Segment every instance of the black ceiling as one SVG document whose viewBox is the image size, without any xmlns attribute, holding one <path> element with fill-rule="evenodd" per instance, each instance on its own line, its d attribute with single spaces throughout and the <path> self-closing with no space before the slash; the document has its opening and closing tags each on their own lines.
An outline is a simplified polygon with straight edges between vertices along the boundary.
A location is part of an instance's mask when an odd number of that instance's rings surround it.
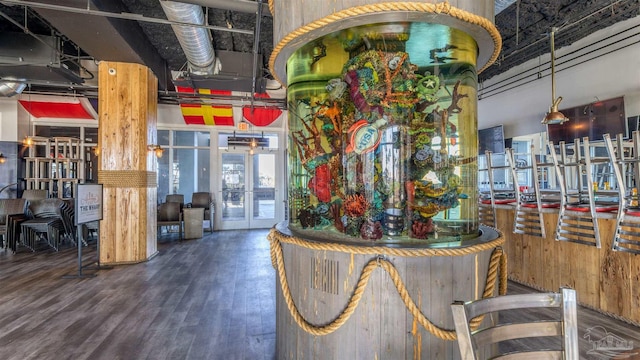
<svg viewBox="0 0 640 360">
<path fill-rule="evenodd" d="M 74 64 L 85 59 L 133 62 L 142 63 L 151 68 L 159 79 L 161 90 L 172 90 L 171 71 L 185 70 L 186 58 L 170 25 L 152 22 L 153 19 L 167 19 L 158 0 L 46 0 L 12 1 L 0 0 L 0 35 L 30 33 L 56 36 L 62 39 L 62 49 L 69 63 Z M 552 27 L 559 27 L 556 37 L 556 48 L 570 44 L 594 31 L 607 27 L 616 22 L 639 15 L 639 0 L 518 0 L 496 15 L 495 22 L 503 38 L 503 47 L 498 61 L 480 75 L 480 81 L 485 80 L 539 55 L 549 52 L 548 33 Z M 207 21 L 211 28 L 213 46 L 216 51 L 227 51 L 254 54 L 254 38 L 252 34 L 232 32 L 236 30 L 254 31 L 258 17 L 255 12 L 235 11 L 252 4 L 252 0 L 201 1 L 185 0 L 185 2 L 207 4 L 214 7 L 204 7 Z M 260 29 L 258 47 L 258 78 L 272 78 L 268 71 L 268 62 L 273 45 L 273 22 L 268 10 L 263 10 L 260 19 Z M 64 91 L 72 87 L 76 90 L 90 90 L 90 86 L 47 84 L 34 84 L 33 87 L 49 87 Z M 142 15 L 146 20 L 129 20 L 130 14 Z M 0 52 L 0 66 L 4 66 L 2 56 Z M 38 6 L 42 4 L 47 4 L 57 8 Z M 91 76 L 83 72 L 85 79 Z"/>
</svg>

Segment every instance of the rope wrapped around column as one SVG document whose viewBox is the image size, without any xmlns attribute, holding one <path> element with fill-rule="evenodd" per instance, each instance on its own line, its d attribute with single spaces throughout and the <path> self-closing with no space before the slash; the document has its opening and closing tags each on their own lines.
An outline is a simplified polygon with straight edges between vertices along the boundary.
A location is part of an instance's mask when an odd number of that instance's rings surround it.
<svg viewBox="0 0 640 360">
<path fill-rule="evenodd" d="M 153 188 L 157 187 L 157 176 L 156 172 L 148 171 L 126 170 L 98 170 L 98 181 L 106 188 Z"/>
<path fill-rule="evenodd" d="M 275 68 L 275 61 L 281 51 L 290 43 L 296 39 L 308 33 L 327 26 L 335 22 L 345 20 L 352 17 L 367 14 L 400 11 L 420 12 L 445 15 L 480 27 L 486 30 L 496 46 L 488 62 L 481 68 L 477 71 L 480 73 L 491 65 L 499 56 L 502 45 L 502 39 L 500 33 L 491 21 L 483 17 L 455 7 L 450 5 L 447 1 L 436 3 L 412 2 L 408 1 L 406 2 L 387 2 L 358 6 L 342 10 L 307 24 L 296 29 L 285 36 L 274 47 L 269 60 L 269 67 L 276 80 L 282 84 L 286 84 L 285 79 L 280 79 Z M 270 0 L 269 5 L 270 10 L 275 17 L 273 0 Z"/>
<path fill-rule="evenodd" d="M 272 229 L 268 236 L 270 243 L 270 252 L 272 265 L 277 272 L 280 280 L 282 293 L 291 315 L 298 325 L 305 331 L 313 335 L 326 335 L 332 333 L 343 325 L 355 311 L 363 295 L 369 279 L 374 270 L 379 267 L 383 269 L 388 273 L 407 309 L 425 329 L 438 338 L 445 340 L 456 340 L 455 330 L 444 329 L 432 323 L 422 312 L 411 297 L 395 266 L 381 254 L 373 252 L 380 248 L 387 249 L 389 254 L 396 255 L 400 252 L 409 256 L 462 256 L 493 248 L 482 298 L 487 298 L 493 296 L 499 272 L 500 277 L 499 294 L 505 296 L 507 288 L 506 257 L 500 245 L 505 242 L 502 236 L 497 239 L 489 242 L 460 248 L 442 249 L 406 249 L 379 247 L 367 247 L 336 244 L 326 244 L 306 241 L 300 238 L 282 235 L 276 229 Z M 349 253 L 375 255 L 363 268 L 356 286 L 344 310 L 328 324 L 316 325 L 307 321 L 300 313 L 292 297 L 286 275 L 281 242 L 291 243 L 308 249 L 319 250 L 341 251 Z M 477 317 L 471 321 L 472 328 L 478 328 L 484 317 Z M 446 255 L 443 250 L 448 250 Z M 491 243 L 493 247 L 487 247 Z"/>
</svg>

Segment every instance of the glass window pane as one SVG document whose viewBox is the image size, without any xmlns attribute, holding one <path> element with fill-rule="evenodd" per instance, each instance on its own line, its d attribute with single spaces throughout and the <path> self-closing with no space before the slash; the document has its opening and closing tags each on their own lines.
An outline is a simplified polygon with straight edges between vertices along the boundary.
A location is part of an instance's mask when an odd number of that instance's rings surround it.
<svg viewBox="0 0 640 360">
<path fill-rule="evenodd" d="M 194 132 L 196 131 L 174 131 L 174 146 L 204 146 L 208 147 L 210 144 L 210 133 L 202 131 Z"/>
<path fill-rule="evenodd" d="M 158 144 L 161 145 L 167 146 L 169 145 L 169 141 L 170 131 L 168 130 L 157 130 L 157 132 Z"/>
<path fill-rule="evenodd" d="M 84 141 L 87 143 L 93 143 L 97 144 L 98 142 L 98 128 L 85 127 L 84 130 Z"/>
<path fill-rule="evenodd" d="M 170 169 L 170 163 L 169 150 L 165 149 L 164 155 L 157 159 L 158 163 L 158 171 L 157 175 L 158 179 L 157 198 L 158 203 L 164 203 L 167 195 L 172 193 L 170 186 Z"/>
<path fill-rule="evenodd" d="M 52 137 L 71 137 L 80 138 L 80 127 L 56 126 L 49 126 L 37 125 L 35 128 L 35 136 Z"/>
<path fill-rule="evenodd" d="M 89 183 L 97 183 L 98 178 L 97 177 L 97 155 L 95 154 L 94 147 L 90 146 L 84 146 L 85 156 L 85 181 Z"/>
<path fill-rule="evenodd" d="M 183 194 L 185 199 L 185 203 L 191 202 L 193 192 L 197 192 L 204 191 L 209 192 L 209 160 L 210 158 L 209 149 L 174 149 L 173 154 L 174 157 L 172 165 L 173 181 L 171 185 L 172 193 Z"/>
</svg>

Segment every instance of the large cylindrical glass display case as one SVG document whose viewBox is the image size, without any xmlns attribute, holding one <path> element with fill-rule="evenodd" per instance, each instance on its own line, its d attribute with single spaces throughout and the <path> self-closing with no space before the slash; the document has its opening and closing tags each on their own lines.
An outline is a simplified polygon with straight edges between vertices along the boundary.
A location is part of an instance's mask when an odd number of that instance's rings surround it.
<svg viewBox="0 0 640 360">
<path fill-rule="evenodd" d="M 289 121 L 289 169 L 288 190 L 291 231 L 309 237 L 350 241 L 375 241 L 383 243 L 449 242 L 475 238 L 479 235 L 477 205 L 477 125 L 476 64 L 479 48 L 473 37 L 463 31 L 446 25 L 421 22 L 394 22 L 363 25 L 337 31 L 313 40 L 292 53 L 287 62 Z"/>
</svg>

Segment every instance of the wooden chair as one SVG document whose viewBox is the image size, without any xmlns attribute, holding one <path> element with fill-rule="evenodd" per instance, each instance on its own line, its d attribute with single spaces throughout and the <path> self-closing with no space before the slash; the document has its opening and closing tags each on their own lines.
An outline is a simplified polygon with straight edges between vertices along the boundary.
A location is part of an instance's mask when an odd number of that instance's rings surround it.
<svg viewBox="0 0 640 360">
<path fill-rule="evenodd" d="M 507 358 L 512 359 L 564 359 L 575 360 L 579 359 L 578 344 L 577 313 L 577 302 L 575 290 L 563 288 L 557 293 L 537 293 L 501 296 L 466 302 L 456 302 L 451 305 L 458 343 L 462 359 L 466 360 Z M 559 339 L 561 344 L 560 348 L 554 349 L 536 349 L 532 338 L 555 337 Z M 517 311 L 525 321 L 516 323 L 498 323 L 496 318 L 499 311 Z M 473 319 L 480 316 L 490 317 L 490 319 L 485 318 L 477 328 L 471 325 Z M 552 314 L 543 314 L 542 308 L 556 308 L 560 311 L 547 311 Z M 536 319 L 545 319 L 541 320 L 526 321 L 529 316 L 534 310 Z"/>
<path fill-rule="evenodd" d="M 179 238 L 181 242 L 183 235 L 183 227 L 182 214 L 180 210 L 180 203 L 176 202 L 166 202 L 158 206 L 157 222 L 158 232 L 159 235 L 162 227 L 171 226 L 178 226 L 179 230 Z"/>
<path fill-rule="evenodd" d="M 209 231 L 213 232 L 214 206 L 214 201 L 211 193 L 207 192 L 195 192 L 192 196 L 192 201 L 189 206 L 192 208 L 204 208 L 204 220 L 209 220 Z"/>
</svg>

